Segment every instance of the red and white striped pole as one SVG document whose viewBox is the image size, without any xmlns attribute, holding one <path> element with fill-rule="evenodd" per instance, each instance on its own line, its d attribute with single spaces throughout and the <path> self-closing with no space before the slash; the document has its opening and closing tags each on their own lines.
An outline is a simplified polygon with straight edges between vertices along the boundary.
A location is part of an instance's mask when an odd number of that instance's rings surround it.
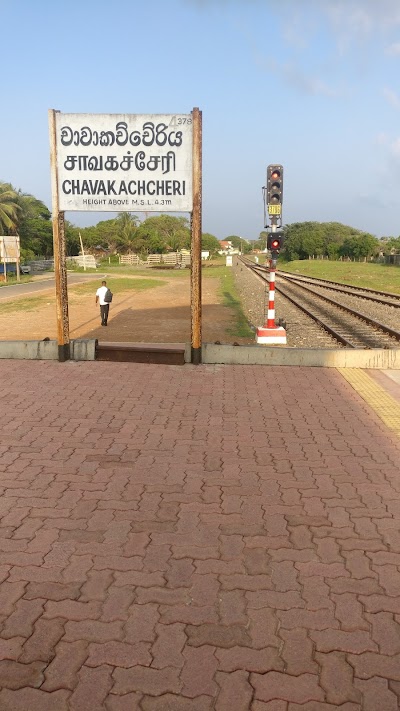
<svg viewBox="0 0 400 711">
<path fill-rule="evenodd" d="M 286 330 L 281 326 L 276 326 L 275 321 L 275 287 L 276 265 L 276 257 L 273 256 L 270 261 L 269 284 L 269 294 L 267 318 L 266 322 L 263 327 L 258 327 L 256 333 L 256 343 L 263 344 L 278 345 L 276 344 L 286 345 L 287 341 L 286 336 Z"/>
<path fill-rule="evenodd" d="M 275 278 L 276 270 L 274 260 L 270 259 L 269 285 L 269 298 L 268 305 L 267 320 L 266 327 L 269 329 L 275 329 Z"/>
</svg>

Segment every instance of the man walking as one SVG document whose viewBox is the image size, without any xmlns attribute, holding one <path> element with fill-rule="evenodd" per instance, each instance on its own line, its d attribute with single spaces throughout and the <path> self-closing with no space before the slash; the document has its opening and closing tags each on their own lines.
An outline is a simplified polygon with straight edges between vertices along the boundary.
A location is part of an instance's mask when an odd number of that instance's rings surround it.
<svg viewBox="0 0 400 711">
<path fill-rule="evenodd" d="M 105 297 L 108 291 L 109 291 L 106 284 L 106 281 L 102 281 L 102 286 L 97 289 L 96 294 L 96 304 L 100 303 L 101 325 L 103 326 L 107 326 L 108 317 L 109 311 L 109 302 L 105 302 Z"/>
</svg>

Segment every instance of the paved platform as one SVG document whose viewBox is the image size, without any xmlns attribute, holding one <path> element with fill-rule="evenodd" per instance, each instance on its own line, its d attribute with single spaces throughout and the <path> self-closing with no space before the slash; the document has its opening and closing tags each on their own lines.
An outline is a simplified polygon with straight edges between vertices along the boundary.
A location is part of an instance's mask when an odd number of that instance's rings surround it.
<svg viewBox="0 0 400 711">
<path fill-rule="evenodd" d="M 100 362 L 0 361 L 3 417 L 0 438 L 0 711 L 334 711 L 397 711 L 400 705 L 400 438 L 396 428 L 397 408 L 396 381 L 386 375 L 321 368 L 242 366 L 174 366 Z"/>
</svg>

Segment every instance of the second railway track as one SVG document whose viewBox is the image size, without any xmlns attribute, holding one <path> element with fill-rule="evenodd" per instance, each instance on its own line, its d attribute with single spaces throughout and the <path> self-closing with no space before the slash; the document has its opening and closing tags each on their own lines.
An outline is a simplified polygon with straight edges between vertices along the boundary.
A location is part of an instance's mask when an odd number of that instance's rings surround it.
<svg viewBox="0 0 400 711">
<path fill-rule="evenodd" d="M 288 275 L 278 270 L 275 289 L 280 296 L 288 300 L 317 324 L 343 347 L 352 348 L 400 348 L 400 296 L 393 294 L 343 285 L 318 279 L 313 279 L 300 275 Z M 269 269 L 253 263 L 246 259 L 242 259 L 242 263 L 267 282 Z"/>
</svg>

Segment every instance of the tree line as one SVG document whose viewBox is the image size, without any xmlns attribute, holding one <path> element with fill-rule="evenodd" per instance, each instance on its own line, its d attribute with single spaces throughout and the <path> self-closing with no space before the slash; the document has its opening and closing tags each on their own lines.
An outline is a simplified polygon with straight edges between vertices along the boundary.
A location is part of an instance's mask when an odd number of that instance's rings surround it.
<svg viewBox="0 0 400 711">
<path fill-rule="evenodd" d="M 101 221 L 93 226 L 80 228 L 65 220 L 65 227 L 67 256 L 76 255 L 80 250 L 80 239 L 82 239 L 85 251 L 112 254 L 137 253 L 141 255 L 186 249 L 190 249 L 191 241 L 190 223 L 187 218 L 164 214 L 148 217 L 140 222 L 138 216 L 128 212 L 121 212 L 111 219 Z M 33 196 L 15 189 L 11 184 L 0 182 L 0 234 L 5 235 L 19 234 L 22 260 L 26 261 L 38 256 L 47 258 L 53 255 L 53 236 L 51 212 L 44 203 Z M 220 248 L 220 242 L 213 234 L 202 233 L 202 248 L 214 255 Z M 251 250 L 250 243 L 238 236 L 231 236 L 226 239 L 231 241 L 233 246 L 243 251 Z"/>
<path fill-rule="evenodd" d="M 379 239 L 371 234 L 337 222 L 322 223 L 318 222 L 304 222 L 290 224 L 283 227 L 284 243 L 281 255 L 290 261 L 306 259 L 313 257 L 323 257 L 334 260 L 341 259 L 369 259 L 378 257 L 381 252 L 385 253 L 400 250 L 400 237 L 383 237 Z M 267 232 L 262 231 L 256 245 L 261 249 L 265 249 Z"/>
<path fill-rule="evenodd" d="M 141 221 L 138 216 L 124 211 L 112 219 L 100 221 L 92 227 L 79 228 L 66 220 L 65 224 L 67 255 L 79 254 L 81 236 L 85 250 L 110 254 L 137 253 L 143 255 L 190 248 L 191 234 L 188 218 L 164 214 L 148 217 Z M 337 222 L 322 223 L 318 222 L 303 222 L 286 225 L 283 229 L 285 239 L 282 256 L 289 260 L 306 259 L 313 257 L 323 257 L 333 259 L 346 258 L 355 259 L 376 257 L 382 252 L 400 251 L 400 237 L 389 237 L 378 239 L 371 234 Z M 48 258 L 53 255 L 53 236 L 51 212 L 42 201 L 29 194 L 21 192 L 8 183 L 0 182 L 0 235 L 20 234 L 22 261 L 33 259 L 37 256 Z M 264 250 L 266 246 L 267 231 L 262 231 L 258 240 L 251 243 L 247 240 L 236 235 L 225 237 L 237 249 L 247 254 L 253 248 Z M 220 248 L 219 240 L 212 234 L 202 233 L 202 248 L 214 255 Z"/>
<path fill-rule="evenodd" d="M 21 261 L 26 261 L 32 259 L 36 256 L 51 257 L 53 253 L 53 234 L 51 213 L 44 203 L 32 195 L 16 189 L 9 183 L 0 182 L 0 235 L 20 235 Z M 79 234 L 75 237 L 72 225 L 66 221 L 66 236 L 69 248 L 76 249 L 79 242 Z"/>
</svg>

